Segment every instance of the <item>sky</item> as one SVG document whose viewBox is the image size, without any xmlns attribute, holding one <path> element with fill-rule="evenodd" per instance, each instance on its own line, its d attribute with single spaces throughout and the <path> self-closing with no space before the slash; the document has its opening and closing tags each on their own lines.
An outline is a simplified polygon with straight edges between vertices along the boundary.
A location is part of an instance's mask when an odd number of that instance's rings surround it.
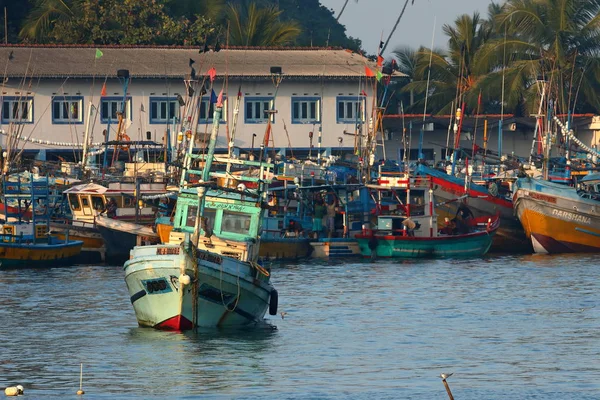
<svg viewBox="0 0 600 400">
<path fill-rule="evenodd" d="M 396 47 L 405 46 L 416 48 L 422 45 L 430 47 L 433 38 L 435 47 L 446 47 L 447 39 L 443 34 L 442 28 L 443 24 L 452 24 L 457 16 L 464 14 L 472 15 L 474 11 L 478 11 L 482 17 L 487 17 L 487 9 L 492 0 L 414 0 L 414 6 L 409 3 L 397 29 L 388 46 L 386 53 L 393 51 Z M 364 48 L 368 54 L 376 54 L 378 45 L 383 32 L 384 42 L 393 27 L 406 1 L 399 0 L 350 0 L 339 22 L 346 26 L 347 35 L 361 39 Z M 321 4 L 330 9 L 334 9 L 334 17 L 341 9 L 345 0 L 320 0 Z"/>
</svg>

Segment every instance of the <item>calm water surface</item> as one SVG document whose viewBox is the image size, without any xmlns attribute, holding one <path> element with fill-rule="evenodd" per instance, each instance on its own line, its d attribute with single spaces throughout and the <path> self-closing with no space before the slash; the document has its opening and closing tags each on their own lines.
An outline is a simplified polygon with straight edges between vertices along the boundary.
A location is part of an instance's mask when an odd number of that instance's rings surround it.
<svg viewBox="0 0 600 400">
<path fill-rule="evenodd" d="M 456 399 L 600 399 L 600 263 L 597 256 L 491 256 L 485 259 L 453 261 L 395 262 L 380 260 L 374 263 L 358 261 L 314 262 L 273 266 L 273 281 L 280 294 L 280 309 L 288 315 L 269 318 L 276 330 L 231 332 L 215 331 L 181 334 L 138 328 L 120 267 L 83 266 L 42 270 L 0 271 L 0 388 L 21 383 L 25 388 L 26 398 L 77 398 L 80 362 L 84 364 L 84 399 L 206 398 L 211 399 L 247 398 L 294 399 L 448 399 L 439 376 L 440 372 L 454 372 L 448 382 Z"/>
</svg>

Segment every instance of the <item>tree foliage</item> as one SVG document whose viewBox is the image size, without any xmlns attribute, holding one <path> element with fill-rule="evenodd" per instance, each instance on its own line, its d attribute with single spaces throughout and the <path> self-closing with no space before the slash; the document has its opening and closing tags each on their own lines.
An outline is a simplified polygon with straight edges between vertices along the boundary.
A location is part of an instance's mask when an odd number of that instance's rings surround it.
<svg viewBox="0 0 600 400">
<path fill-rule="evenodd" d="M 229 5 L 226 11 L 226 17 L 229 22 L 229 42 L 231 45 L 248 46 L 279 46 L 288 44 L 293 42 L 300 32 L 298 24 L 292 21 L 281 22 L 279 18 L 282 12 L 273 6 L 259 8 L 254 2 L 247 6 L 235 5 Z"/>
</svg>

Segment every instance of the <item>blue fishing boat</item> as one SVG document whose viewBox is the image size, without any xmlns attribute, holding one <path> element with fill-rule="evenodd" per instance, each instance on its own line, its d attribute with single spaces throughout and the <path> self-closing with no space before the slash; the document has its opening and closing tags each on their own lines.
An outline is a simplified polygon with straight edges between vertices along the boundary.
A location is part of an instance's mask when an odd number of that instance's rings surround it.
<svg viewBox="0 0 600 400">
<path fill-rule="evenodd" d="M 80 253 L 83 245 L 83 241 L 69 240 L 68 233 L 65 240 L 54 237 L 49 233 L 50 217 L 55 205 L 51 201 L 48 178 L 35 179 L 32 175 L 26 177 L 21 174 L 11 178 L 4 177 L 2 183 L 2 190 L 3 204 L 14 204 L 11 208 L 4 208 L 0 238 L 0 268 L 16 268 L 47 267 L 69 265 Z"/>
<path fill-rule="evenodd" d="M 278 295 L 271 283 L 269 271 L 258 262 L 260 237 L 267 182 L 263 177 L 268 176 L 274 165 L 259 161 L 247 161 L 228 157 L 217 157 L 214 153 L 223 106 L 221 96 L 215 105 L 212 130 L 206 154 L 193 154 L 193 147 L 195 142 L 198 96 L 188 95 L 186 102 L 191 117 L 184 116 L 181 131 L 190 133 L 182 145 L 187 146 L 183 165 L 173 224 L 168 243 L 158 245 L 136 246 L 124 266 L 125 278 L 138 323 L 142 326 L 181 331 L 201 327 L 230 327 L 253 326 L 261 323 L 268 309 L 273 316 L 277 310 Z M 255 176 L 250 174 L 237 177 L 234 184 L 217 185 L 217 181 L 224 178 L 227 182 L 233 167 L 252 168 L 260 172 Z M 186 80 L 187 93 L 201 93 L 201 88 L 197 80 Z"/>
<path fill-rule="evenodd" d="M 362 233 L 356 235 L 362 256 L 369 257 L 418 258 L 435 257 L 476 257 L 485 255 L 490 248 L 494 236 L 499 226 L 499 214 L 491 216 L 475 217 L 463 203 L 462 212 L 451 219 L 447 217 L 443 228 L 438 228 L 433 192 L 433 184 L 431 179 L 424 177 L 381 177 L 377 185 L 367 185 L 378 201 L 376 229 L 365 228 Z M 396 205 L 390 201 L 395 199 Z"/>
</svg>

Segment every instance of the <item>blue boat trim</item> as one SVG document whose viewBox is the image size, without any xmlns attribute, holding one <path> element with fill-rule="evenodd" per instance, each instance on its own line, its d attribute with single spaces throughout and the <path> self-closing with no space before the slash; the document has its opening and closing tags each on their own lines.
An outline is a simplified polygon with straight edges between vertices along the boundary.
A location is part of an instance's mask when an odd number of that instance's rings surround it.
<svg viewBox="0 0 600 400">
<path fill-rule="evenodd" d="M 598 234 L 596 233 L 582 228 L 576 227 L 575 230 L 578 231 L 598 237 L 600 237 L 600 234 Z"/>
</svg>

